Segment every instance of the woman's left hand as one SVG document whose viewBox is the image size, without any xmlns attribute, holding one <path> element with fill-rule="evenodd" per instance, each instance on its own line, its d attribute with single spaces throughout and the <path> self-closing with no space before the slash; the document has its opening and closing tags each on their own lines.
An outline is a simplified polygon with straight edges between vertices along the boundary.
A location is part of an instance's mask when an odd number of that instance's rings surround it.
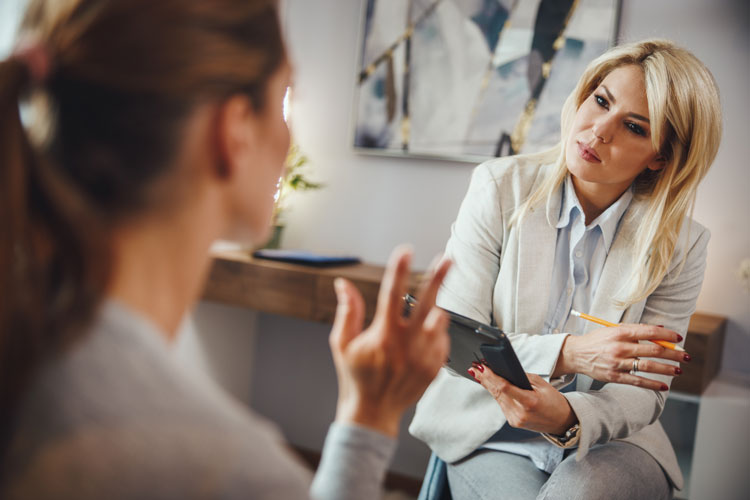
<svg viewBox="0 0 750 500">
<path fill-rule="evenodd" d="M 469 372 L 479 383 L 485 387 L 500 405 L 508 422 L 512 427 L 550 434 L 562 435 L 568 429 L 574 425 L 578 420 L 568 401 L 560 392 L 538 375 L 526 373 L 532 387 L 532 391 L 519 388 L 496 374 L 485 364 L 473 363 Z"/>
</svg>

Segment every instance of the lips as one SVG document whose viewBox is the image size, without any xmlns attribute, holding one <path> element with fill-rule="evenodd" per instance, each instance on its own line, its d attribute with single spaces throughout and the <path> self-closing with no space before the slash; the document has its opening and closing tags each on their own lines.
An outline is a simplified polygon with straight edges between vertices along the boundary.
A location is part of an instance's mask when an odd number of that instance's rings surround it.
<svg viewBox="0 0 750 500">
<path fill-rule="evenodd" d="M 587 146 L 579 141 L 577 143 L 579 156 L 583 159 L 588 162 L 599 163 L 602 161 L 601 160 L 594 149 Z"/>
</svg>

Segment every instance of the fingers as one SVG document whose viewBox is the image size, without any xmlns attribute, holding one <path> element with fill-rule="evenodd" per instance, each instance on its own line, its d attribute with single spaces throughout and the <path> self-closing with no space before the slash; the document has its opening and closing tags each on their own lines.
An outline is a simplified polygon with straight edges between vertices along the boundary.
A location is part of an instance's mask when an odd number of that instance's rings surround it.
<svg viewBox="0 0 750 500">
<path fill-rule="evenodd" d="M 638 359 L 638 371 L 642 372 L 665 375 L 670 376 L 674 376 L 682 374 L 681 367 L 644 359 Z"/>
<path fill-rule="evenodd" d="M 674 331 L 666 329 L 661 326 L 626 324 L 618 327 L 625 339 L 632 341 L 644 341 L 663 340 L 668 342 L 675 343 L 682 341 L 683 337 Z M 678 362 L 689 362 L 691 359 L 689 355 L 683 351 L 668 348 L 653 342 L 642 342 L 639 344 L 635 344 L 629 351 L 630 357 L 654 357 L 666 359 Z"/>
<path fill-rule="evenodd" d="M 403 297 L 406 293 L 412 256 L 412 248 L 406 245 L 402 245 L 394 249 L 389 259 L 379 291 L 375 315 L 390 322 L 400 319 L 403 311 Z"/>
<path fill-rule="evenodd" d="M 337 297 L 338 303 L 333 326 L 329 339 L 331 349 L 335 352 L 344 350 L 351 340 L 355 337 L 362 331 L 364 319 L 364 301 L 361 295 L 354 285 L 345 279 L 341 278 L 337 278 L 334 282 L 334 287 Z"/>
<path fill-rule="evenodd" d="M 488 365 L 474 362 L 471 369 L 474 373 L 474 378 L 490 392 L 496 400 L 509 404 L 512 399 L 523 405 L 529 404 L 529 397 L 532 391 L 526 391 L 515 386 L 502 377 L 494 373 Z"/>
<path fill-rule="evenodd" d="M 528 379 L 533 388 L 539 387 L 552 386 L 546 380 L 537 374 L 531 373 L 526 373 Z"/>
<path fill-rule="evenodd" d="M 663 340 L 674 343 L 682 342 L 683 337 L 676 332 L 660 326 L 637 324 L 623 324 L 618 327 L 632 340 Z"/>
<path fill-rule="evenodd" d="M 430 278 L 420 286 L 418 293 L 419 302 L 410 316 L 410 321 L 414 324 L 421 324 L 434 305 L 440 287 L 452 264 L 451 260 L 442 258 L 442 256 L 438 256 L 433 260 L 433 264 L 430 267 L 431 271 L 429 274 Z"/>
<path fill-rule="evenodd" d="M 634 358 L 637 357 L 641 358 L 643 357 L 660 358 L 677 362 L 690 361 L 691 357 L 683 351 L 678 351 L 660 346 L 660 345 L 649 342 L 644 342 L 646 343 L 633 344 L 630 350 L 630 357 Z"/>
<path fill-rule="evenodd" d="M 416 343 L 415 347 L 419 352 L 414 353 L 417 359 L 426 360 L 431 364 L 429 369 L 433 377 L 448 358 L 448 354 L 450 351 L 450 339 L 447 331 L 449 320 L 447 314 L 442 310 L 438 308 L 433 308 L 430 312 L 425 320 L 423 328 L 423 342 Z"/>
<path fill-rule="evenodd" d="M 634 386 L 656 391 L 666 391 L 670 388 L 665 383 L 658 381 L 642 377 L 628 373 L 622 373 L 616 381 L 616 383 L 632 385 Z M 640 365 L 639 370 L 640 372 Z"/>
</svg>

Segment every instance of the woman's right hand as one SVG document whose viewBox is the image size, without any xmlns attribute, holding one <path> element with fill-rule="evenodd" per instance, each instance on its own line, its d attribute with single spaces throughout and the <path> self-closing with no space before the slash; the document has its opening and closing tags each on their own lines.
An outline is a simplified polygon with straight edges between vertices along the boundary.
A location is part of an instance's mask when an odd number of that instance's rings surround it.
<svg viewBox="0 0 750 500">
<path fill-rule="evenodd" d="M 636 375 L 631 372 L 637 359 L 638 372 L 675 376 L 682 373 L 679 366 L 640 358 L 660 358 L 677 362 L 690 361 L 690 357 L 687 353 L 666 348 L 652 342 L 639 341 L 662 340 L 674 343 L 681 341 L 682 337 L 675 332 L 662 327 L 637 324 L 624 324 L 613 327 L 600 328 L 580 336 L 569 335 L 564 342 L 553 377 L 561 376 L 568 373 L 581 373 L 600 381 L 627 384 L 659 391 L 667 390 L 668 386 L 662 382 Z"/>
<path fill-rule="evenodd" d="M 419 293 L 419 302 L 406 319 L 403 315 L 404 307 L 403 297 L 407 291 L 411 253 L 407 248 L 396 248 L 391 256 L 380 288 L 375 316 L 370 326 L 362 332 L 365 308 L 362 296 L 350 282 L 340 278 L 335 281 L 338 304 L 334 325 L 329 339 L 339 384 L 339 392 L 336 420 L 354 423 L 372 428 L 396 438 L 402 413 L 417 401 L 445 361 L 449 352 L 448 321 L 447 315 L 434 305 L 437 292 L 450 266 L 450 261 L 444 260 L 437 263 Z"/>
</svg>

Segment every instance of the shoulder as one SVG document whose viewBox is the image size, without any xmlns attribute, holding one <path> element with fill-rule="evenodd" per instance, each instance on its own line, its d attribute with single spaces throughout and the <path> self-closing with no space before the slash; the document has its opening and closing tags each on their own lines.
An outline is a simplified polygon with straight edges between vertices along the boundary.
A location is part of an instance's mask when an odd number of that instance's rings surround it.
<svg viewBox="0 0 750 500">
<path fill-rule="evenodd" d="M 499 184 L 506 184 L 522 186 L 531 186 L 538 182 L 539 178 L 544 176 L 548 170 L 549 166 L 536 159 L 530 155 L 518 155 L 509 157 L 495 158 L 487 161 L 479 165 L 475 170 L 474 176 L 480 176 L 490 181 L 490 179 Z"/>
<path fill-rule="evenodd" d="M 711 235 L 709 229 L 693 219 L 689 217 L 684 217 L 673 255 L 671 267 L 677 267 L 684 259 L 688 267 L 692 261 L 703 265 L 706 259 L 708 243 Z"/>
<path fill-rule="evenodd" d="M 202 494 L 192 494 L 208 484 L 212 488 L 205 498 L 243 498 L 247 491 L 269 491 L 257 498 L 281 497 L 293 487 L 300 497 L 305 495 L 311 478 L 285 448 L 281 434 L 273 425 L 243 407 L 205 376 L 188 369 L 173 356 L 156 331 L 141 318 L 120 308 L 107 305 L 83 341 L 41 369 L 19 412 L 19 426 L 10 446 L 7 463 L 19 466 L 12 488 L 28 493 L 19 497 L 34 498 L 55 497 L 54 492 L 72 492 L 81 487 L 75 478 L 86 477 L 91 495 L 82 495 L 77 498 L 136 498 L 152 496 L 166 498 L 200 498 Z M 153 492 L 156 485 L 166 488 L 163 495 Z M 283 495 L 269 494 L 275 489 Z"/>
<path fill-rule="evenodd" d="M 15 474 L 6 491 L 11 498 L 177 498 L 193 499 L 204 498 L 245 498 L 250 490 L 255 498 L 306 498 L 312 476 L 284 450 L 281 444 L 261 429 L 251 425 L 243 428 L 221 426 L 221 421 L 199 423 L 187 420 L 159 423 L 145 422 L 138 425 L 119 423 L 87 427 L 74 434 L 66 434 L 43 448 Z M 86 478 L 83 485 L 78 478 Z"/>
<path fill-rule="evenodd" d="M 489 189 L 508 200 L 512 200 L 514 205 L 520 204 L 541 182 L 551 171 L 553 165 L 544 163 L 533 155 L 516 155 L 516 156 L 497 158 L 486 161 L 475 168 L 472 177 L 472 185 L 474 189 Z"/>
</svg>

